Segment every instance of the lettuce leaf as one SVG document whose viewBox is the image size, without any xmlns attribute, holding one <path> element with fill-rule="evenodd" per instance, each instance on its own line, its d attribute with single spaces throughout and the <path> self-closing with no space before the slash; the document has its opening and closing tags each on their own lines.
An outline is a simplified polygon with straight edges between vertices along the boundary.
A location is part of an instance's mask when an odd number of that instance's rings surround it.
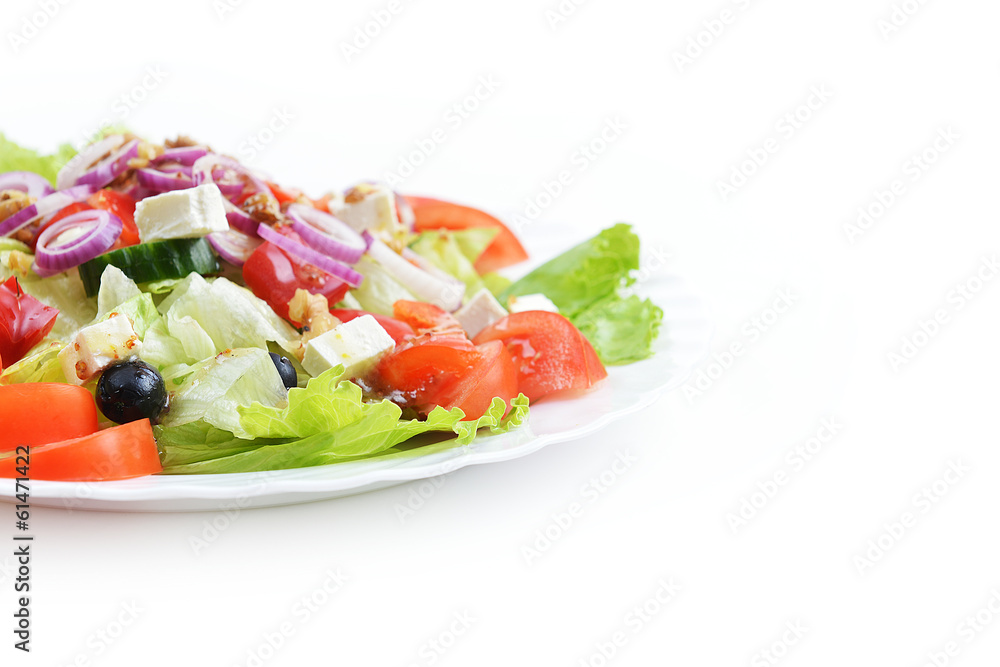
<svg viewBox="0 0 1000 667">
<path fill-rule="evenodd" d="M 0 283 L 16 275 L 23 290 L 44 304 L 60 311 L 50 336 L 66 343 L 79 329 L 93 321 L 97 312 L 96 300 L 86 297 L 84 287 L 78 273 L 75 269 L 46 278 L 42 278 L 29 269 L 35 257 L 29 253 L 30 248 L 12 239 L 0 239 Z"/>
<path fill-rule="evenodd" d="M 54 187 L 58 170 L 78 152 L 68 144 L 62 144 L 54 155 L 42 155 L 35 151 L 22 147 L 6 138 L 1 132 L 0 134 L 0 173 L 11 171 L 29 171 L 37 173 L 49 180 Z"/>
<path fill-rule="evenodd" d="M 363 310 L 373 313 L 392 317 L 394 313 L 393 306 L 397 300 L 416 300 L 415 296 L 401 284 L 378 263 L 365 255 L 353 268 L 364 276 L 364 280 L 360 286 L 350 292 L 360 304 Z"/>
<path fill-rule="evenodd" d="M 653 354 L 652 347 L 660 332 L 664 312 L 650 301 L 627 293 L 626 289 L 636 281 L 631 273 L 639 268 L 640 240 L 629 225 L 620 223 L 548 262 L 512 285 L 501 296 L 501 302 L 510 297 L 541 293 L 550 298 L 559 308 L 561 313 L 572 320 L 594 346 L 602 361 L 609 365 L 626 364 L 646 359 Z"/>
<path fill-rule="evenodd" d="M 343 378 L 343 369 L 338 367 L 313 378 L 305 388 L 289 390 L 287 407 L 277 408 L 257 404 L 238 408 L 241 431 L 255 440 L 242 442 L 232 434 L 200 422 L 185 425 L 181 430 L 157 427 L 157 438 L 164 453 L 164 465 L 166 474 L 196 474 L 261 471 L 316 466 L 383 455 L 419 435 L 435 432 L 459 436 L 451 446 L 464 446 L 474 441 L 480 428 L 488 428 L 495 433 L 502 433 L 522 425 L 528 417 L 528 400 L 524 395 L 515 400 L 509 415 L 504 417 L 506 407 L 502 399 L 495 399 L 488 413 L 476 422 L 463 422 L 464 414 L 458 408 L 448 411 L 438 407 L 425 421 L 401 420 L 401 408 L 387 400 L 376 403 L 364 403 L 361 388 Z"/>
<path fill-rule="evenodd" d="M 47 338 L 36 346 L 22 359 L 3 370 L 0 374 L 0 385 L 27 383 L 67 383 L 58 356 L 59 352 L 65 347 L 64 343 Z"/>
</svg>

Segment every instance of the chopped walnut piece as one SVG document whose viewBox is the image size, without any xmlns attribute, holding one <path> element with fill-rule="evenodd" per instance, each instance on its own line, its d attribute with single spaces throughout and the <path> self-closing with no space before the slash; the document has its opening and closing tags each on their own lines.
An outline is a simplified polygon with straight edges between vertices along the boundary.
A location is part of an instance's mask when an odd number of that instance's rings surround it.
<svg viewBox="0 0 1000 667">
<path fill-rule="evenodd" d="M 20 211 L 33 203 L 33 199 L 26 194 L 18 190 L 4 190 L 0 192 L 0 221 L 4 220 Z"/>
</svg>

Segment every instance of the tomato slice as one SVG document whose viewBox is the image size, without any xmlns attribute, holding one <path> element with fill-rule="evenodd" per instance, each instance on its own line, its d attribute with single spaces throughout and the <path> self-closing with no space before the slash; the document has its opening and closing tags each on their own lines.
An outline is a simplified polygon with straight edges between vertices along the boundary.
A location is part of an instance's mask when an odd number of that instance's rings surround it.
<svg viewBox="0 0 1000 667">
<path fill-rule="evenodd" d="M 451 314 L 435 305 L 424 302 L 400 300 L 394 304 L 394 312 L 395 318 L 411 326 L 417 334 L 431 334 L 435 337 L 452 337 L 461 340 L 469 340 L 460 322 Z"/>
<path fill-rule="evenodd" d="M 502 341 L 493 341 L 477 347 L 480 356 L 479 360 L 468 373 L 458 376 L 452 384 L 433 397 L 433 402 L 447 409 L 458 407 L 466 414 L 465 421 L 479 420 L 489 409 L 495 396 L 502 398 L 507 405 L 505 415 L 509 412 L 512 402 L 519 394 L 519 389 L 517 373 L 512 357 Z"/>
<path fill-rule="evenodd" d="M 499 229 L 497 236 L 475 263 L 475 268 L 482 274 L 493 272 L 529 259 L 528 253 L 516 236 L 503 222 L 492 216 L 477 209 L 432 198 L 409 196 L 405 196 L 415 215 L 415 229 L 419 232 L 432 231 L 441 229 L 456 230 L 487 227 Z"/>
<path fill-rule="evenodd" d="M 512 314 L 480 333 L 473 341 L 478 345 L 497 340 L 503 341 L 512 356 L 517 372 L 520 391 L 533 401 L 557 392 L 568 390 L 587 390 L 608 375 L 591 344 L 568 319 L 556 313 L 541 311 L 529 311 Z"/>
<path fill-rule="evenodd" d="M 74 385 L 50 383 L 27 383 L 0 386 L 0 452 L 12 451 L 21 446 L 37 446 L 80 437 L 94 433 L 98 430 L 98 416 L 93 397 L 86 389 Z M 56 412 L 59 418 L 54 418 Z"/>
<path fill-rule="evenodd" d="M 304 289 L 311 293 L 324 295 L 331 306 L 342 300 L 350 288 L 347 284 L 322 270 L 287 253 L 273 244 L 265 242 L 254 251 L 244 265 L 242 273 L 244 280 L 254 294 L 265 301 L 279 315 L 287 320 L 289 319 L 288 303 L 294 295 L 297 289 Z M 282 233 L 300 242 L 301 238 L 287 228 L 278 228 Z"/>
<path fill-rule="evenodd" d="M 284 188 L 275 183 L 269 182 L 267 184 L 271 192 L 280 204 L 291 203 L 297 202 L 303 195 L 302 191 L 292 188 Z"/>
<path fill-rule="evenodd" d="M 359 317 L 370 315 L 375 318 L 398 345 L 403 342 L 414 337 L 415 333 L 412 327 L 408 324 L 396 319 L 360 310 L 334 309 L 330 311 L 332 315 L 343 322 L 348 322 Z"/>
<path fill-rule="evenodd" d="M 58 313 L 57 309 L 47 306 L 22 291 L 15 277 L 10 277 L 0 288 L 0 368 L 7 367 L 22 359 L 28 351 L 44 339 L 53 328 Z"/>
<path fill-rule="evenodd" d="M 158 451 L 149 420 L 140 420 L 74 439 L 32 447 L 29 456 L 29 477 L 34 480 L 75 481 L 98 481 L 128 479 L 162 472 Z M 0 459 L 0 477 L 20 477 L 16 456 L 12 453 Z"/>
<path fill-rule="evenodd" d="M 434 400 L 441 391 L 450 387 L 456 378 L 469 373 L 480 360 L 480 354 L 470 342 L 464 347 L 459 347 L 449 340 L 434 340 L 430 335 L 416 339 L 412 339 L 383 358 L 373 376 L 377 392 L 392 397 L 396 402 L 426 414 L 438 403 Z"/>
<path fill-rule="evenodd" d="M 133 198 L 126 194 L 106 189 L 102 189 L 89 197 L 86 202 L 93 208 L 105 210 L 120 218 L 123 224 L 123 230 L 116 242 L 109 250 L 114 250 L 139 244 L 140 240 L 138 229 L 134 221 L 136 202 Z"/>
</svg>

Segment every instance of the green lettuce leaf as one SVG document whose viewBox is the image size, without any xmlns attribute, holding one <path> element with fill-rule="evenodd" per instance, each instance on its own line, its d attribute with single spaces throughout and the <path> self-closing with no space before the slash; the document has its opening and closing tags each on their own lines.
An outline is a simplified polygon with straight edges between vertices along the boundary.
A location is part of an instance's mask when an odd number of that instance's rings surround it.
<svg viewBox="0 0 1000 667">
<path fill-rule="evenodd" d="M 434 231 L 421 234 L 409 245 L 412 250 L 426 259 L 433 265 L 464 282 L 467 288 L 466 294 L 473 295 L 487 286 L 473 264 L 500 231 L 492 228 L 476 228 L 462 231 Z"/>
<path fill-rule="evenodd" d="M 0 385 L 27 383 L 67 383 L 58 355 L 65 346 L 64 343 L 47 338 L 36 346 L 22 359 L 3 370 L 0 374 Z"/>
<path fill-rule="evenodd" d="M 31 171 L 41 175 L 55 185 L 56 176 L 60 168 L 68 162 L 77 152 L 70 144 L 62 144 L 54 155 L 41 155 L 36 151 L 22 147 L 6 138 L 1 132 L 0 134 L 0 173 L 11 171 Z"/>
<path fill-rule="evenodd" d="M 97 313 L 96 300 L 86 296 L 83 284 L 76 269 L 43 279 L 28 268 L 34 258 L 27 246 L 11 239 L 0 239 L 0 283 L 4 282 L 12 276 L 16 276 L 23 290 L 44 304 L 60 311 L 50 336 L 66 343 L 81 328 L 93 321 Z"/>
<path fill-rule="evenodd" d="M 415 296 L 401 284 L 378 263 L 365 255 L 353 268 L 364 276 L 364 280 L 360 286 L 351 292 L 361 306 L 363 310 L 380 315 L 393 316 L 394 312 L 393 307 L 397 300 L 416 300 Z"/>
<path fill-rule="evenodd" d="M 617 224 L 540 267 L 512 285 L 501 296 L 501 302 L 511 297 L 541 293 L 550 298 L 565 316 L 572 320 L 594 346 L 602 361 L 609 365 L 632 363 L 651 357 L 654 343 L 660 332 L 664 312 L 650 301 L 628 294 L 626 288 L 635 282 L 632 272 L 639 268 L 640 240 L 628 224 Z"/>
</svg>

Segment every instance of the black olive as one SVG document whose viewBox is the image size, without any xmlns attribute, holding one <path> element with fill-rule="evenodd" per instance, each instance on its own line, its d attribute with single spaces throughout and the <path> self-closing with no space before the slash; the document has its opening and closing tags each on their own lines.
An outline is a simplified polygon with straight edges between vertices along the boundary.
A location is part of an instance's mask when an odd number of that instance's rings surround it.
<svg viewBox="0 0 1000 667">
<path fill-rule="evenodd" d="M 272 352 L 269 355 L 277 370 L 285 388 L 289 389 L 297 386 L 298 382 L 297 374 L 291 362 L 287 358 Z"/>
<path fill-rule="evenodd" d="M 119 424 L 123 424 L 147 418 L 155 422 L 167 404 L 167 394 L 163 378 L 155 368 L 139 360 L 130 360 L 117 363 L 103 371 L 97 385 L 96 398 L 97 406 L 107 418 Z"/>
</svg>

